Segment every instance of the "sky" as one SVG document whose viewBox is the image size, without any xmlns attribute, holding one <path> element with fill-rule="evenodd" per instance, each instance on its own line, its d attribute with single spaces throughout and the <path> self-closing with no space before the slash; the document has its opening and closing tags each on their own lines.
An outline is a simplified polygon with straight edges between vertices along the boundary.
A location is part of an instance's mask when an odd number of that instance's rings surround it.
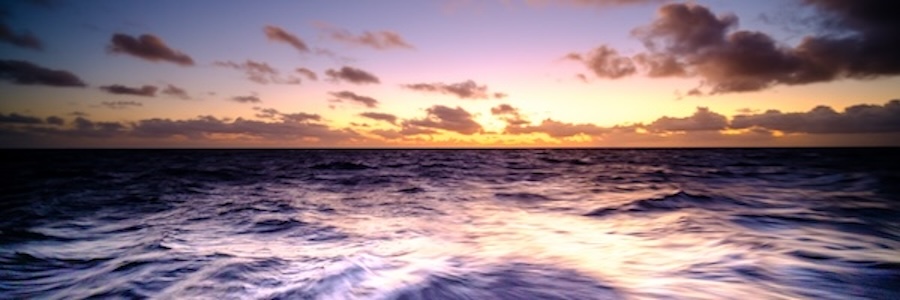
<svg viewBox="0 0 900 300">
<path fill-rule="evenodd" d="M 0 147 L 74 148 L 111 147 L 169 148 L 194 147 L 263 148 L 496 147 L 784 147 L 807 146 L 900 146 L 900 20 L 897 6 L 880 0 L 819 0 L 699 1 L 619 0 L 237 1 L 0 0 Z"/>
</svg>

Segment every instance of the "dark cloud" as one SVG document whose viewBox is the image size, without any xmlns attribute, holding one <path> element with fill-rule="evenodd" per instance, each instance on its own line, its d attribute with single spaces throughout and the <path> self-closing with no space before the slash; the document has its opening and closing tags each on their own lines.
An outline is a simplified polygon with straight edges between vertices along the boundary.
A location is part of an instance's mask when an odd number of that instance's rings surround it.
<svg viewBox="0 0 900 300">
<path fill-rule="evenodd" d="M 509 126 L 519 126 L 531 123 L 521 115 L 518 109 L 508 104 L 502 104 L 495 107 L 491 108 L 492 115 L 501 117 Z"/>
<path fill-rule="evenodd" d="M 318 79 L 316 73 L 309 69 L 305 68 L 298 68 L 294 70 L 300 74 L 307 78 L 308 80 L 317 81 Z"/>
<path fill-rule="evenodd" d="M 339 92 L 330 92 L 329 94 L 336 98 L 331 101 L 341 102 L 345 100 L 358 103 L 364 105 L 369 108 L 376 108 L 379 102 L 375 99 L 371 97 L 359 95 L 349 91 L 341 91 Z"/>
<path fill-rule="evenodd" d="M 300 84 L 301 82 L 300 78 L 290 75 L 283 77 L 281 76 L 279 71 L 264 62 L 259 62 L 251 60 L 248 60 L 243 63 L 238 63 L 230 61 L 215 61 L 213 65 L 230 68 L 244 72 L 247 79 L 260 84 L 267 84 L 271 83 L 280 84 Z"/>
<path fill-rule="evenodd" d="M 799 113 L 785 113 L 775 110 L 770 110 L 760 114 L 746 114 L 734 116 L 731 123 L 731 127 L 736 129 L 755 128 L 761 128 L 791 133 L 835 134 L 836 133 L 869 133 L 900 132 L 900 100 L 892 100 L 883 105 L 875 105 L 861 104 L 848 107 L 842 112 L 838 112 L 827 106 L 819 106 L 807 112 Z"/>
<path fill-rule="evenodd" d="M 574 136 L 581 134 L 592 136 L 600 136 L 609 133 L 611 130 L 607 128 L 600 127 L 593 124 L 579 124 L 567 123 L 545 118 L 539 125 L 519 126 L 515 126 L 509 125 L 505 128 L 505 132 L 509 134 L 519 134 L 542 133 L 554 138 L 562 138 Z"/>
<path fill-rule="evenodd" d="M 134 101 L 103 101 L 105 102 L 101 102 L 101 105 L 111 109 L 124 109 L 134 107 L 141 107 L 142 103 Z"/>
<path fill-rule="evenodd" d="M 170 48 L 165 43 L 161 38 L 151 34 L 143 34 L 136 38 L 125 34 L 115 33 L 111 39 L 111 43 L 107 48 L 113 53 L 121 53 L 128 54 L 143 59 L 154 62 L 161 61 L 168 61 L 183 66 L 190 66 L 194 65 L 194 61 L 190 56 Z"/>
<path fill-rule="evenodd" d="M 565 58 L 582 62 L 598 77 L 603 78 L 616 79 L 636 73 L 636 68 L 633 61 L 627 57 L 620 56 L 617 51 L 604 45 L 597 48 L 583 55 L 575 53 L 566 54 Z"/>
<path fill-rule="evenodd" d="M 65 124 L 65 120 L 63 118 L 56 116 L 50 116 L 45 119 L 45 122 L 48 124 L 54 125 L 61 126 Z"/>
<path fill-rule="evenodd" d="M 162 90 L 162 94 L 166 95 L 183 99 L 191 99 L 191 98 L 185 89 L 175 86 L 171 84 L 168 84 L 165 89 Z"/>
<path fill-rule="evenodd" d="M 12 113 L 7 115 L 0 113 L 0 123 L 9 124 L 39 124 L 43 123 L 43 120 L 37 117 L 21 115 L 16 113 Z"/>
<path fill-rule="evenodd" d="M 147 119 L 136 122 L 132 131 L 134 135 L 143 137 L 164 138 L 181 136 L 193 139 L 208 139 L 217 134 L 236 134 L 269 139 L 275 141 L 280 141 L 304 138 L 313 138 L 323 142 L 338 142 L 360 137 L 357 133 L 350 130 L 334 130 L 325 125 L 305 122 L 295 122 L 286 120 L 281 122 L 265 122 L 238 118 L 233 121 L 229 121 L 209 116 L 203 116 L 198 118 L 183 120 L 157 119 Z"/>
<path fill-rule="evenodd" d="M 365 138 L 350 129 L 333 129 L 326 125 L 309 122 L 315 115 L 303 113 L 286 113 L 283 121 L 265 122 L 239 118 L 232 120 L 218 118 L 211 116 L 201 116 L 196 118 L 176 120 L 155 118 L 145 119 L 127 123 L 93 121 L 83 117 L 78 117 L 67 127 L 38 124 L 0 124 L 0 139 L 11 138 L 9 145 L 25 145 L 76 146 L 91 143 L 98 145 L 119 145 L 123 141 L 128 144 L 161 145 L 158 139 L 187 138 L 194 142 L 220 140 L 222 135 L 228 135 L 227 141 L 233 142 L 235 138 L 250 138 L 257 143 L 270 143 L 277 145 L 292 142 L 336 144 Z M 184 140 L 177 140 L 178 145 L 184 145 Z M 294 121 L 304 115 L 303 122 Z M 57 124 L 57 121 L 48 121 L 49 124 Z M 84 138 L 98 138 L 90 141 Z M 7 116 L 0 114 L 0 119 Z"/>
<path fill-rule="evenodd" d="M 696 111 L 692 116 L 683 118 L 665 117 L 661 117 L 650 124 L 645 128 L 653 132 L 680 131 L 709 131 L 722 130 L 728 128 L 728 121 L 726 117 L 720 114 L 711 111 L 705 107 L 698 107 Z"/>
<path fill-rule="evenodd" d="M 478 133 L 483 131 L 482 126 L 474 120 L 472 115 L 461 107 L 452 108 L 440 105 L 436 105 L 426 109 L 427 115 L 424 119 L 418 119 L 408 120 L 403 123 L 404 127 L 411 126 L 426 128 L 440 129 L 455 132 L 466 135 Z"/>
<path fill-rule="evenodd" d="M 0 60 L 0 80 L 6 80 L 16 84 L 29 85 L 36 85 L 36 84 L 60 87 L 84 87 L 88 85 L 75 75 L 67 71 L 48 69 L 26 61 L 16 60 Z"/>
<path fill-rule="evenodd" d="M 816 33 L 804 37 L 794 46 L 781 44 L 763 32 L 738 30 L 738 17 L 729 14 L 717 16 L 706 7 L 694 4 L 668 4 L 659 9 L 657 19 L 649 25 L 633 30 L 634 35 L 644 42 L 648 52 L 636 55 L 634 60 L 652 77 L 693 76 L 701 78 L 707 91 L 699 91 L 695 95 L 754 91 L 766 89 L 776 85 L 797 85 L 845 79 L 869 79 L 900 74 L 900 39 L 895 38 L 900 35 L 900 7 L 888 1 L 869 0 L 857 1 L 829 0 L 802 0 L 806 5 L 817 13 Z M 595 51 L 593 58 L 583 58 L 599 77 L 616 78 L 634 73 L 632 67 L 618 68 L 617 60 L 624 59 L 609 51 Z M 597 49 L 609 50 L 605 46 Z"/>
<path fill-rule="evenodd" d="M 43 50 L 43 43 L 36 37 L 29 32 L 21 32 L 17 33 L 4 22 L 2 14 L 0 16 L 0 42 L 7 43 L 18 47 L 36 50 Z"/>
<path fill-rule="evenodd" d="M 295 35 L 288 32 L 279 27 L 270 25 L 264 27 L 264 31 L 268 39 L 273 41 L 286 43 L 290 45 L 297 50 L 303 53 L 309 52 L 310 48 L 299 38 Z"/>
<path fill-rule="evenodd" d="M 370 112 L 364 112 L 359 114 L 360 116 L 371 119 L 376 120 L 384 121 L 392 124 L 396 124 L 398 118 L 394 115 L 386 113 Z"/>
<path fill-rule="evenodd" d="M 495 99 L 503 99 L 509 96 L 508 95 L 508 94 L 500 92 L 496 92 L 492 94 Z"/>
<path fill-rule="evenodd" d="M 356 84 L 377 84 L 381 81 L 375 76 L 370 73 L 363 70 L 345 66 L 338 70 L 328 69 L 325 73 L 330 79 L 337 82 L 344 81 Z"/>
<path fill-rule="evenodd" d="M 68 135 L 91 137 L 108 137 L 120 134 L 128 128 L 124 125 L 117 122 L 95 122 L 82 117 L 78 117 L 74 120 L 75 130 L 53 131 L 49 132 L 60 133 Z"/>
<path fill-rule="evenodd" d="M 374 32 L 366 31 L 358 35 L 355 35 L 344 29 L 338 28 L 325 24 L 320 24 L 317 26 L 332 39 L 350 44 L 369 47 L 379 50 L 385 50 L 395 48 L 402 48 L 410 49 L 415 48 L 407 42 L 397 33 L 390 31 L 382 31 Z"/>
<path fill-rule="evenodd" d="M 438 83 L 419 83 L 402 85 L 402 87 L 413 90 L 425 92 L 430 92 L 453 95 L 463 99 L 488 99 L 490 94 L 489 94 L 487 86 L 478 84 L 470 79 L 466 81 L 452 84 Z M 495 98 L 501 98 L 506 96 L 502 93 L 494 93 Z"/>
<path fill-rule="evenodd" d="M 141 87 L 130 87 L 122 85 L 111 85 L 107 86 L 101 86 L 100 89 L 112 94 L 127 95 L 139 96 L 150 97 L 155 97 L 156 92 L 158 89 L 157 87 L 150 85 L 145 85 Z"/>
<path fill-rule="evenodd" d="M 658 54 L 641 53 L 634 57 L 634 61 L 645 69 L 647 70 L 647 76 L 652 77 L 674 77 L 687 76 L 687 72 L 684 65 L 677 60 L 673 56 Z"/>
<path fill-rule="evenodd" d="M 241 103 L 260 103 L 261 99 L 258 97 L 254 95 L 249 95 L 251 96 L 237 96 L 230 98 L 230 100 Z"/>
</svg>

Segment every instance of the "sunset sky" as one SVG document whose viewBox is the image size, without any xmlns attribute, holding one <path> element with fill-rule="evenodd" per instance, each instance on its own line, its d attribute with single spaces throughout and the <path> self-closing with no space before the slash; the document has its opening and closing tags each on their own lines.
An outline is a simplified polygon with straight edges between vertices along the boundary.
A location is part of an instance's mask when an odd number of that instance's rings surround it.
<svg viewBox="0 0 900 300">
<path fill-rule="evenodd" d="M 900 12 L 891 1 L 812 0 L 704 1 L 602 0 L 270 1 L 3 1 L 0 9 L 0 147 L 576 147 L 847 146 L 900 145 L 900 42 Z"/>
</svg>

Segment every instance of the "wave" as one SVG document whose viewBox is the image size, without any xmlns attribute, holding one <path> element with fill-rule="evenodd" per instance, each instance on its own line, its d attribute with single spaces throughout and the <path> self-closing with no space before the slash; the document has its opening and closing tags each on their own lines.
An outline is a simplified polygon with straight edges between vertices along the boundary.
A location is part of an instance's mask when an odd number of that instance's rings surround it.
<svg viewBox="0 0 900 300">
<path fill-rule="evenodd" d="M 349 171 L 358 170 L 365 170 L 374 168 L 365 164 L 348 162 L 330 162 L 328 163 L 317 164 L 310 167 L 311 169 L 318 170 L 351 170 Z"/>
<path fill-rule="evenodd" d="M 694 194 L 679 190 L 678 192 L 657 198 L 643 199 L 631 202 L 620 206 L 599 208 L 585 214 L 585 216 L 596 217 L 603 217 L 614 214 L 654 213 L 659 212 L 666 212 L 686 209 L 719 210 L 732 210 L 743 207 L 750 207 L 746 203 L 720 196 L 711 196 L 699 194 Z"/>
</svg>

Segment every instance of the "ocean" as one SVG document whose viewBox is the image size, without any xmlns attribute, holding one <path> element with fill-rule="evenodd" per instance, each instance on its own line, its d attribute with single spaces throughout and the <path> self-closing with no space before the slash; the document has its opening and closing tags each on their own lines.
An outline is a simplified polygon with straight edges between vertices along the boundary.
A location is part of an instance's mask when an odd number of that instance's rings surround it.
<svg viewBox="0 0 900 300">
<path fill-rule="evenodd" d="M 837 148 L 833 149 L 702 149 L 286 150 L 4 150 L 0 206 L 0 298 L 9 299 L 693 299 L 900 299 L 900 148 Z"/>
</svg>

